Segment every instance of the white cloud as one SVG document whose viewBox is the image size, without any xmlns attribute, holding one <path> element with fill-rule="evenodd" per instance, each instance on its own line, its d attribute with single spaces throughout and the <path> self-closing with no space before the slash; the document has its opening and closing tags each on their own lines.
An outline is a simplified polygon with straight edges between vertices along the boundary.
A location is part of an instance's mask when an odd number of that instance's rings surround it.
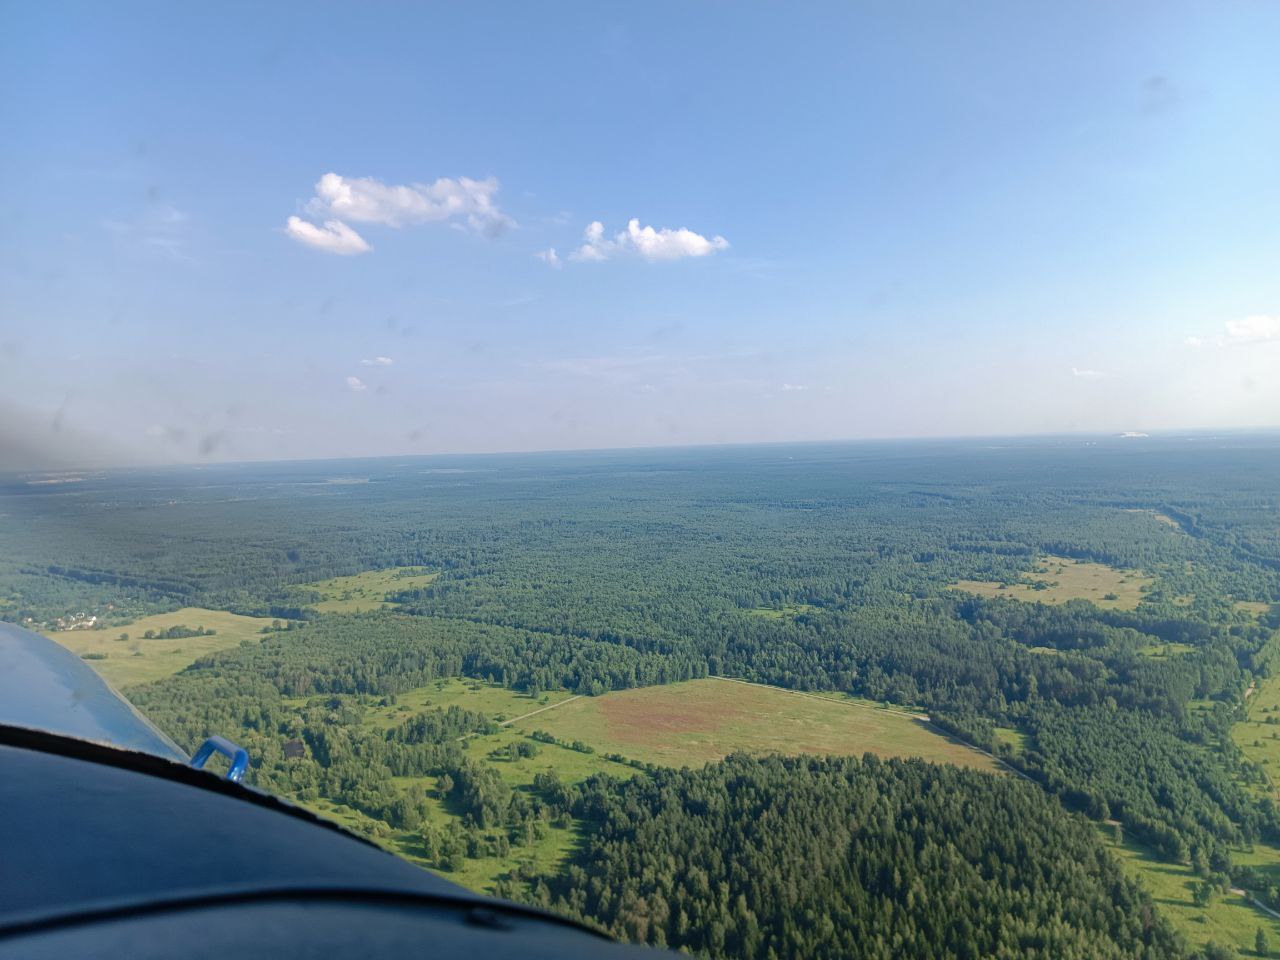
<svg viewBox="0 0 1280 960">
<path fill-rule="evenodd" d="M 535 253 L 536 257 L 553 268 L 558 269 L 562 266 L 562 262 L 554 247 L 543 251 L 539 251 Z"/>
<path fill-rule="evenodd" d="M 390 366 L 394 362 L 392 358 L 384 356 L 380 356 L 370 359 L 364 359 L 360 361 L 362 366 Z"/>
<path fill-rule="evenodd" d="M 1092 369 L 1072 367 L 1071 372 L 1074 377 L 1088 379 L 1097 379 L 1105 376 L 1104 372 Z"/>
<path fill-rule="evenodd" d="M 1187 347 L 1198 348 L 1212 342 L 1216 347 L 1274 342 L 1280 342 L 1280 315 L 1271 315 L 1257 314 L 1238 319 L 1226 320 L 1223 326 L 1224 331 L 1221 335 L 1211 340 L 1200 336 L 1187 336 L 1183 342 Z"/>
<path fill-rule="evenodd" d="M 327 220 L 321 227 L 295 216 L 290 216 L 287 222 L 286 233 L 301 243 L 326 252 L 341 255 L 355 255 L 369 252 L 372 248 L 357 232 L 339 220 Z"/>
<path fill-rule="evenodd" d="M 804 385 L 800 385 L 785 383 L 780 387 L 783 392 L 793 392 L 804 391 L 808 389 L 808 387 Z"/>
<path fill-rule="evenodd" d="M 307 209 L 317 216 L 330 216 L 346 221 L 382 224 L 397 228 L 422 223 L 459 220 L 474 230 L 492 236 L 514 226 L 516 222 L 498 207 L 494 199 L 500 185 L 496 177 L 483 180 L 441 178 L 429 184 L 389 185 L 372 178 L 349 178 L 330 172 L 321 177 L 315 188 L 315 195 Z"/>
<path fill-rule="evenodd" d="M 1241 319 L 1225 321 L 1226 341 L 1230 343 L 1252 343 L 1274 341 L 1280 341 L 1280 315 L 1253 315 Z"/>
<path fill-rule="evenodd" d="M 606 238 L 603 223 L 594 220 L 584 231 L 585 242 L 570 254 L 570 259 L 582 262 L 595 262 L 607 260 L 616 255 L 633 254 L 652 262 L 706 256 L 729 247 L 728 240 L 718 235 L 709 239 L 686 228 L 672 229 L 667 228 L 657 229 L 651 226 L 641 227 L 638 219 L 633 218 L 628 223 L 627 229 L 616 234 L 613 239 Z"/>
<path fill-rule="evenodd" d="M 367 390 L 367 385 L 359 378 L 355 376 L 348 376 L 345 381 L 348 388 L 355 392 L 362 392 Z"/>
</svg>

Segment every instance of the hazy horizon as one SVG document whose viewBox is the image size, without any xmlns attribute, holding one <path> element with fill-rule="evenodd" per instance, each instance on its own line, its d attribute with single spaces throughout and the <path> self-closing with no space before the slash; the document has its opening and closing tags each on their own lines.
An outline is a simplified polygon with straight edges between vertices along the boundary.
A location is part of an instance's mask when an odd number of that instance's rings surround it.
<svg viewBox="0 0 1280 960">
<path fill-rule="evenodd" d="M 991 444 L 1015 446 L 1021 441 L 1036 446 L 1077 442 L 1090 447 L 1106 441 L 1209 441 L 1251 439 L 1280 440 L 1280 427 L 1225 427 L 1216 429 L 1174 429 L 1145 432 L 1131 431 L 936 435 L 847 437 L 736 441 L 655 445 L 609 446 L 568 448 L 445 450 L 428 452 L 414 451 L 336 456 L 269 457 L 245 459 L 132 460 L 128 461 L 103 459 L 79 462 L 52 454 L 49 459 L 39 460 L 39 452 L 18 448 L 19 456 L 13 458 L 11 449 L 0 450 L 0 474 L 51 475 L 92 471 L 198 468 L 212 466 L 245 466 L 283 464 L 321 464 L 406 459 L 447 459 L 592 455 L 694 452 L 772 447 L 785 448 L 858 446 Z"/>
</svg>

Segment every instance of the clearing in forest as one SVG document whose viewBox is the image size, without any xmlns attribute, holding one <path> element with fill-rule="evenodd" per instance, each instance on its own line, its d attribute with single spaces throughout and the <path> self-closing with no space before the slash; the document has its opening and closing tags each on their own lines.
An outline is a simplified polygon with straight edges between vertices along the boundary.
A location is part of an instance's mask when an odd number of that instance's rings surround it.
<svg viewBox="0 0 1280 960">
<path fill-rule="evenodd" d="M 810 614 L 817 610 L 816 606 L 806 603 L 785 603 L 778 606 L 750 608 L 746 612 L 752 615 L 773 620 L 795 619 L 800 616 Z"/>
<path fill-rule="evenodd" d="M 1252 905 L 1236 892 L 1214 892 L 1209 903 L 1202 907 L 1195 904 L 1192 891 L 1201 880 L 1189 865 L 1159 860 L 1151 850 L 1127 837 L 1117 844 L 1114 825 L 1098 824 L 1098 829 L 1103 843 L 1120 861 L 1127 873 L 1141 879 L 1159 908 L 1185 937 L 1193 948 L 1202 948 L 1210 941 L 1229 945 L 1244 955 L 1252 954 L 1257 928 L 1264 928 L 1273 943 L 1280 937 L 1280 921 Z M 1232 852 L 1233 859 L 1240 863 L 1254 860 L 1250 855 Z"/>
<path fill-rule="evenodd" d="M 1003 583 L 991 581 L 961 580 L 951 585 L 951 589 L 988 597 L 1006 597 L 1027 602 L 1058 604 L 1077 599 L 1087 600 L 1104 609 L 1135 609 L 1145 594 L 1154 584 L 1154 580 L 1137 570 L 1118 569 L 1105 564 L 1049 555 L 1039 559 L 1034 568 L 1017 582 Z"/>
<path fill-rule="evenodd" d="M 499 723 L 541 710 L 570 698 L 573 694 L 563 690 L 546 691 L 535 698 L 515 690 L 473 679 L 453 678 L 442 678 L 430 684 L 410 690 L 395 697 L 395 703 L 369 708 L 364 715 L 364 724 L 382 730 L 387 730 L 411 718 L 416 714 L 434 709 L 444 709 L 455 705 L 490 717 Z"/>
<path fill-rule="evenodd" d="M 565 742 L 580 741 L 603 753 L 614 753 L 636 760 L 677 767 L 718 760 L 734 752 L 861 755 L 867 752 L 887 757 L 914 757 L 990 770 L 998 766 L 991 758 L 951 739 L 912 714 L 833 694 L 817 695 L 718 678 L 709 678 L 668 685 L 637 688 L 577 699 L 511 725 L 526 732 L 542 730 Z"/>
<path fill-rule="evenodd" d="M 457 677 L 443 678 L 396 696 L 392 702 L 365 708 L 363 723 L 380 733 L 421 713 L 456 706 L 489 716 L 501 725 L 494 733 L 465 736 L 463 748 L 470 761 L 492 768 L 513 791 L 530 792 L 539 773 L 554 773 L 564 784 L 577 784 L 600 772 L 624 779 L 639 774 L 635 768 L 565 745 L 532 742 L 527 734 L 508 721 L 539 711 L 530 721 L 550 715 L 574 695 L 562 690 L 541 693 L 537 697 L 492 684 Z M 298 801 L 310 809 L 374 839 L 384 847 L 412 861 L 444 873 L 451 880 L 479 892 L 494 892 L 499 877 L 517 868 L 540 873 L 554 872 L 585 835 L 582 823 L 544 824 L 545 834 L 531 844 L 513 844 L 507 856 L 468 857 L 453 871 L 425 859 L 421 828 L 396 830 L 328 797 Z M 393 784 L 402 791 L 425 791 L 425 822 L 441 832 L 462 828 L 462 811 L 448 798 L 439 793 L 437 777 L 394 777 Z M 494 827 L 480 832 L 490 840 L 507 831 L 505 827 Z M 305 698 L 285 701 L 289 706 L 303 706 Z M 522 744 L 524 753 L 511 749 Z"/>
<path fill-rule="evenodd" d="M 396 606 L 387 598 L 404 591 L 421 588 L 431 583 L 439 575 L 423 568 L 407 567 L 396 567 L 380 570 L 367 571 L 351 576 L 338 577 L 301 585 L 305 589 L 317 591 L 323 595 L 323 600 L 310 606 L 322 613 L 356 613 L 382 609 L 392 609 Z"/>
<path fill-rule="evenodd" d="M 246 616 L 203 608 L 186 607 L 176 611 L 144 617 L 126 625 L 117 625 L 101 630 L 48 631 L 45 635 L 82 657 L 109 683 L 118 689 L 131 685 L 157 680 L 177 673 L 207 654 L 235 647 L 245 639 L 260 640 L 263 627 L 272 624 L 271 619 Z M 147 631 L 159 634 L 176 627 L 197 630 L 213 630 L 213 635 L 145 639 Z"/>
<path fill-rule="evenodd" d="M 477 680 L 444 678 L 365 708 L 363 723 L 381 732 L 418 714 L 457 705 L 489 716 L 501 724 L 496 732 L 465 737 L 463 749 L 472 761 L 491 767 L 515 791 L 530 791 L 538 773 L 554 773 L 563 783 L 576 784 L 599 772 L 622 778 L 641 775 L 635 767 L 609 759 L 606 755 L 673 766 L 696 765 L 736 752 L 911 756 L 990 770 L 998 766 L 991 758 L 946 737 L 910 713 L 834 694 L 811 694 L 716 678 L 614 692 L 595 697 L 575 696 L 565 691 L 546 691 L 536 697 Z M 519 867 L 542 872 L 553 871 L 585 836 L 586 826 L 577 822 L 546 825 L 545 835 L 531 845 L 514 844 L 507 857 L 485 856 L 465 859 L 458 869 L 442 871 L 452 880 L 477 891 L 492 891 L 501 875 Z M 392 829 L 332 800 L 321 798 L 303 802 L 311 809 L 376 838 L 384 846 L 409 859 L 441 871 L 441 865 L 424 861 L 421 829 Z M 459 828 L 462 814 L 439 790 L 436 777 L 396 777 L 395 786 L 405 791 L 425 791 L 427 822 L 440 831 Z M 538 742 L 529 737 L 536 729 L 552 734 L 559 743 Z M 503 828 L 481 831 L 492 839 Z M 521 744 L 528 755 L 516 754 Z M 304 700 L 285 702 L 298 707 Z"/>
<path fill-rule="evenodd" d="M 1171 528 L 1180 532 L 1185 532 L 1181 523 L 1169 515 L 1157 510 L 1149 509 L 1131 508 L 1123 511 L 1127 513 L 1144 514 L 1151 517 L 1158 523 Z"/>
<path fill-rule="evenodd" d="M 1273 799 L 1280 800 L 1280 732 L 1280 675 L 1258 679 L 1247 697 L 1245 717 L 1231 726 L 1231 737 L 1247 759 L 1261 766 L 1270 781 L 1270 788 L 1262 791 L 1270 794 Z"/>
<path fill-rule="evenodd" d="M 1266 602 L 1238 600 L 1233 603 L 1234 609 L 1251 614 L 1255 619 L 1260 618 L 1271 612 L 1272 604 Z"/>
</svg>

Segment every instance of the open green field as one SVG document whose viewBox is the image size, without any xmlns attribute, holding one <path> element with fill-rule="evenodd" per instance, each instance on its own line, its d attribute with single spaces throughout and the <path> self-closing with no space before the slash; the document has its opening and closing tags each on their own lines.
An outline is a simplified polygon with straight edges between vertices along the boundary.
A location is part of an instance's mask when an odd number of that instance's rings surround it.
<svg viewBox="0 0 1280 960">
<path fill-rule="evenodd" d="M 422 588 L 430 583 L 439 575 L 422 568 L 396 567 L 379 570 L 367 571 L 352 576 L 336 577 L 300 586 L 324 594 L 324 599 L 311 607 L 322 613 L 355 613 L 394 608 L 387 597 L 406 590 Z"/>
<path fill-rule="evenodd" d="M 1104 609 L 1135 609 L 1155 580 L 1138 571 L 1118 569 L 1104 564 L 1050 555 L 1040 558 L 1032 571 L 1026 574 L 1020 582 L 1003 584 L 991 581 L 960 580 L 951 585 L 951 589 L 988 597 L 1006 597 L 1027 602 L 1059 604 L 1078 599 L 1087 600 Z"/>
<path fill-rule="evenodd" d="M 47 636 L 86 659 L 103 678 L 118 689 L 134 684 L 149 682 L 173 675 L 207 654 L 237 646 L 242 640 L 260 640 L 262 628 L 271 624 L 271 619 L 251 617 L 209 609 L 188 607 L 176 611 L 145 617 L 123 626 L 117 625 L 108 629 L 46 632 Z M 215 635 L 177 639 L 143 639 L 146 630 L 161 631 L 175 626 L 212 629 Z M 128 640 L 120 640 L 121 635 L 127 635 Z"/>
<path fill-rule="evenodd" d="M 1254 906 L 1238 893 L 1216 893 L 1206 907 L 1198 907 L 1193 903 L 1192 890 L 1198 879 L 1189 866 L 1163 862 L 1148 849 L 1126 838 L 1122 845 L 1115 844 L 1111 826 L 1098 825 L 1104 843 L 1132 875 L 1140 877 L 1161 910 L 1195 948 L 1211 941 L 1232 946 L 1243 955 L 1253 955 L 1254 938 L 1259 927 L 1264 927 L 1273 945 L 1280 937 L 1280 921 Z M 1248 855 L 1234 856 L 1240 862 L 1248 862 Z"/>
<path fill-rule="evenodd" d="M 521 692 L 475 680 L 450 678 L 438 680 L 431 684 L 399 695 L 395 703 L 388 706 L 368 709 L 364 717 L 365 724 L 384 731 L 407 720 L 415 714 L 432 709 L 441 709 L 455 705 L 490 717 L 499 722 L 507 721 L 569 699 L 572 695 L 566 691 L 548 691 L 535 699 Z"/>
<path fill-rule="evenodd" d="M 1231 734 L 1234 741 L 1248 759 L 1261 765 L 1271 781 L 1273 797 L 1280 799 L 1280 794 L 1275 788 L 1280 777 L 1280 677 L 1269 677 L 1258 680 L 1246 701 L 1247 707 L 1245 718 L 1232 725 Z"/>
<path fill-rule="evenodd" d="M 987 756 L 950 739 L 911 714 L 836 695 L 814 695 L 720 678 L 709 678 L 681 683 L 613 692 L 595 698 L 581 698 L 512 725 L 524 731 L 543 730 L 565 741 L 580 740 L 602 752 L 669 766 L 697 766 L 735 752 L 799 754 L 803 753 L 915 757 L 989 770 L 998 766 Z"/>
</svg>

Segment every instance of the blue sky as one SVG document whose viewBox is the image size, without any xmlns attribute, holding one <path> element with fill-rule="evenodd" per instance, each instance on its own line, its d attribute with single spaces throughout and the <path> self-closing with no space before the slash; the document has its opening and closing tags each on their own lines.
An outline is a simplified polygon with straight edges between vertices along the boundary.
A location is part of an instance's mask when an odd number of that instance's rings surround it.
<svg viewBox="0 0 1280 960">
<path fill-rule="evenodd" d="M 537 4 L 8 4 L 0 16 L 0 214 L 0 416 L 10 449 L 119 461 L 177 461 L 850 438 L 1280 426 L 1280 6 L 1272 4 L 591 3 Z"/>
</svg>

